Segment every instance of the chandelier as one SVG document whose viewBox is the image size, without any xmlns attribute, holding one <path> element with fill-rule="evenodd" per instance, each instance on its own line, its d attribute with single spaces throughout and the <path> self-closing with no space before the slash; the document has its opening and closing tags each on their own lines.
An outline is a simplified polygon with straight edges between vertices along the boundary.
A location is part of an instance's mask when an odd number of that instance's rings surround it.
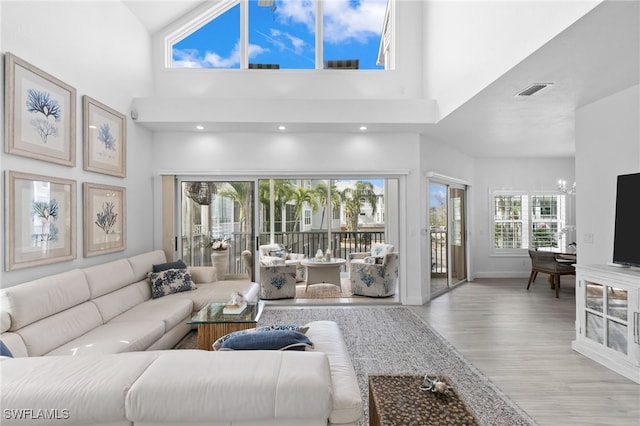
<svg viewBox="0 0 640 426">
<path fill-rule="evenodd" d="M 562 179 L 558 181 L 558 189 L 559 191 L 568 195 L 575 195 L 576 193 L 576 184 L 575 180 L 571 185 L 572 186 L 568 186 L 566 181 Z"/>
</svg>

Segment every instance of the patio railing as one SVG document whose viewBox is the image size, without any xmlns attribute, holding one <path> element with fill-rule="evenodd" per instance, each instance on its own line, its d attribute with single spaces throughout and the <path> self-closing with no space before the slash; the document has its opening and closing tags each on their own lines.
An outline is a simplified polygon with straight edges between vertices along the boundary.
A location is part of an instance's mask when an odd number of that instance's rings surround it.
<svg viewBox="0 0 640 426">
<path fill-rule="evenodd" d="M 347 259 L 349 254 L 355 252 L 369 252 L 372 243 L 385 243 L 385 231 L 338 231 L 331 234 L 331 245 L 334 258 Z M 328 235 L 327 231 L 307 231 L 303 232 L 274 233 L 274 243 L 283 244 L 290 253 L 302 253 L 309 257 L 314 257 L 318 249 L 325 251 L 327 247 Z M 211 249 L 206 246 L 208 239 L 205 234 L 198 234 L 191 237 L 183 236 L 182 241 L 182 258 L 189 266 L 211 266 Z M 251 235 L 244 233 L 234 233 L 231 237 L 230 246 L 228 250 L 229 258 L 229 274 L 245 273 L 240 254 L 246 249 L 254 251 L 258 248 L 255 241 L 251 241 Z M 261 233 L 258 240 L 260 245 L 269 244 L 271 237 L 269 233 Z"/>
<path fill-rule="evenodd" d="M 444 230 L 435 230 L 433 228 L 430 232 L 431 248 L 431 274 L 447 274 L 447 232 Z"/>
</svg>

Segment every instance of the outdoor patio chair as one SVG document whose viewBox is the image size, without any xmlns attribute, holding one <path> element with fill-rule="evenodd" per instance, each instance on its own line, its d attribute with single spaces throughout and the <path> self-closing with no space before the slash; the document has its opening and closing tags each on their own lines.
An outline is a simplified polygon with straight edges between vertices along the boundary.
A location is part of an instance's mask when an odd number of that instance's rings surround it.
<svg viewBox="0 0 640 426">
<path fill-rule="evenodd" d="M 296 265 L 280 265 L 266 266 L 260 265 L 260 299 L 275 299 L 294 298 L 296 291 Z"/>
<path fill-rule="evenodd" d="M 398 278 L 398 253 L 394 252 L 390 253 L 386 253 L 381 259 L 371 256 L 361 259 L 355 259 L 350 262 L 349 277 L 353 294 L 374 297 L 387 297 L 395 294 Z"/>
</svg>

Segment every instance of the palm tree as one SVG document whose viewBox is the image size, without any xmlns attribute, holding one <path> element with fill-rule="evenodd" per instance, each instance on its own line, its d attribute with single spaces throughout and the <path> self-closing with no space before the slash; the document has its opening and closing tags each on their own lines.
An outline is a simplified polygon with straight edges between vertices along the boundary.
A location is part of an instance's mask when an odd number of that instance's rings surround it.
<svg viewBox="0 0 640 426">
<path fill-rule="evenodd" d="M 377 210 L 377 196 L 374 191 L 374 186 L 371 182 L 357 181 L 354 187 L 344 189 L 341 194 L 344 205 L 347 221 L 347 226 L 349 230 L 353 230 L 357 232 L 358 218 L 360 215 L 364 204 L 367 203 L 371 206 L 373 215 Z"/>
<path fill-rule="evenodd" d="M 249 182 L 229 182 L 230 188 L 225 188 L 218 192 L 219 196 L 228 198 L 234 201 L 238 206 L 238 213 L 239 229 L 242 234 L 246 233 L 249 221 L 250 221 L 251 208 L 250 204 L 251 196 L 251 188 Z M 252 245 L 250 239 L 246 239 L 246 249 L 250 249 Z"/>
<path fill-rule="evenodd" d="M 323 225 L 325 214 L 327 209 L 327 205 L 329 196 L 329 190 L 327 184 L 321 183 L 315 187 L 315 192 L 320 204 L 323 208 L 320 226 L 321 230 Z M 341 195 L 334 184 L 331 184 L 331 188 L 332 212 L 340 207 Z M 332 214 L 330 214 L 329 225 L 331 222 Z"/>
<path fill-rule="evenodd" d="M 259 200 L 265 211 L 265 217 L 268 218 L 269 216 L 270 201 L 272 196 L 274 199 L 275 219 L 276 221 L 281 220 L 281 231 L 285 230 L 284 224 L 282 222 L 282 212 L 287 202 L 292 199 L 293 188 L 290 180 L 274 180 L 274 194 L 271 194 L 270 189 L 269 180 L 261 180 L 259 184 Z M 270 226 L 275 226 L 275 224 L 270 224 Z"/>
<path fill-rule="evenodd" d="M 293 231 L 296 232 L 299 228 L 300 219 L 302 214 L 302 209 L 305 203 L 309 204 L 314 212 L 317 210 L 318 206 L 316 199 L 316 195 L 314 189 L 306 189 L 302 186 L 298 186 L 291 194 L 294 202 L 294 216 L 295 222 Z"/>
</svg>

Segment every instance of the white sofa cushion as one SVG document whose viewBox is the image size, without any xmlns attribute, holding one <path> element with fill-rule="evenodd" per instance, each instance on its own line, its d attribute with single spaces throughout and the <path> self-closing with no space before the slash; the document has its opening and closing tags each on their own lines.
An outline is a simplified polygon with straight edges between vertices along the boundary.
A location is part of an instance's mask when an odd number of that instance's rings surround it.
<svg viewBox="0 0 640 426">
<path fill-rule="evenodd" d="M 114 291 L 136 281 L 133 270 L 127 259 L 121 259 L 90 267 L 83 269 L 91 292 L 91 298 L 95 298 Z"/>
<path fill-rule="evenodd" d="M 311 352 L 251 351 L 231 352 L 188 351 L 175 351 L 164 354 L 152 363 L 132 387 L 127 397 L 126 406 L 130 420 L 136 422 L 180 422 L 187 418 L 192 422 L 205 422 L 209 424 L 224 421 L 240 424 L 253 420 L 288 419 L 327 419 L 331 410 L 331 379 L 326 354 Z"/>
<path fill-rule="evenodd" d="M 122 323 L 114 322 L 102 325 L 46 354 L 47 355 L 79 355 L 110 354 L 123 352 L 144 351 L 164 335 L 165 328 L 163 320 L 151 321 L 123 322 Z"/>
<path fill-rule="evenodd" d="M 11 325 L 11 318 L 8 312 L 4 310 L 0 311 L 0 333 L 4 333 L 4 332 L 9 330 Z"/>
<path fill-rule="evenodd" d="M 327 354 L 331 370 L 331 377 L 334 391 L 333 396 L 332 412 L 329 418 L 331 423 L 356 423 L 363 413 L 363 402 L 353 366 L 349 357 L 347 348 L 341 332 L 336 323 L 332 321 L 315 321 L 304 325 L 309 328 L 306 335 L 314 344 L 315 350 Z"/>
<path fill-rule="evenodd" d="M 9 330 L 14 331 L 34 322 L 52 315 L 89 300 L 90 294 L 88 285 L 82 270 L 75 269 L 64 273 L 53 275 L 2 290 L 1 295 L 2 310 L 8 312 L 11 317 L 11 325 Z"/>
<path fill-rule="evenodd" d="M 29 356 L 24 342 L 19 334 L 12 332 L 6 332 L 0 334 L 0 340 L 8 347 L 11 352 L 13 357 L 27 357 Z"/>
<path fill-rule="evenodd" d="M 166 257 L 164 251 L 160 250 L 153 251 L 130 257 L 127 259 L 133 271 L 135 281 L 139 281 L 145 279 L 148 272 L 152 271 L 152 266 L 158 264 L 166 263 Z"/>
<path fill-rule="evenodd" d="M 170 330 L 181 322 L 186 322 L 191 318 L 193 310 L 193 302 L 189 299 L 182 299 L 163 297 L 164 298 L 150 300 L 140 304 L 121 314 L 112 319 L 109 323 L 120 322 L 157 321 L 163 321 L 165 325 L 165 332 Z"/>
<path fill-rule="evenodd" d="M 150 294 L 149 283 L 145 280 L 127 286 L 92 300 L 96 304 L 105 324 L 115 317 L 144 302 L 150 299 Z"/>
<path fill-rule="evenodd" d="M 212 266 L 203 266 L 199 267 L 195 266 L 192 266 L 188 268 L 192 278 L 193 282 L 197 284 L 206 283 L 212 283 L 218 281 L 217 273 L 217 269 Z"/>
<path fill-rule="evenodd" d="M 157 352 L 139 352 L 124 354 L 79 357 L 49 357 L 8 359 L 2 363 L 2 379 L 1 406 L 5 409 L 14 408 L 49 409 L 68 410 L 69 420 L 50 422 L 37 419 L 31 421 L 3 418 L 2 426 L 14 424 L 20 425 L 71 424 L 115 424 L 126 420 L 125 402 L 126 394 L 131 386 L 148 366 L 161 354 Z"/>
<path fill-rule="evenodd" d="M 22 337 L 28 352 L 29 356 L 41 356 L 70 341 L 102 325 L 102 319 L 95 305 L 90 302 L 86 302 L 26 326 L 16 331 Z"/>
</svg>

